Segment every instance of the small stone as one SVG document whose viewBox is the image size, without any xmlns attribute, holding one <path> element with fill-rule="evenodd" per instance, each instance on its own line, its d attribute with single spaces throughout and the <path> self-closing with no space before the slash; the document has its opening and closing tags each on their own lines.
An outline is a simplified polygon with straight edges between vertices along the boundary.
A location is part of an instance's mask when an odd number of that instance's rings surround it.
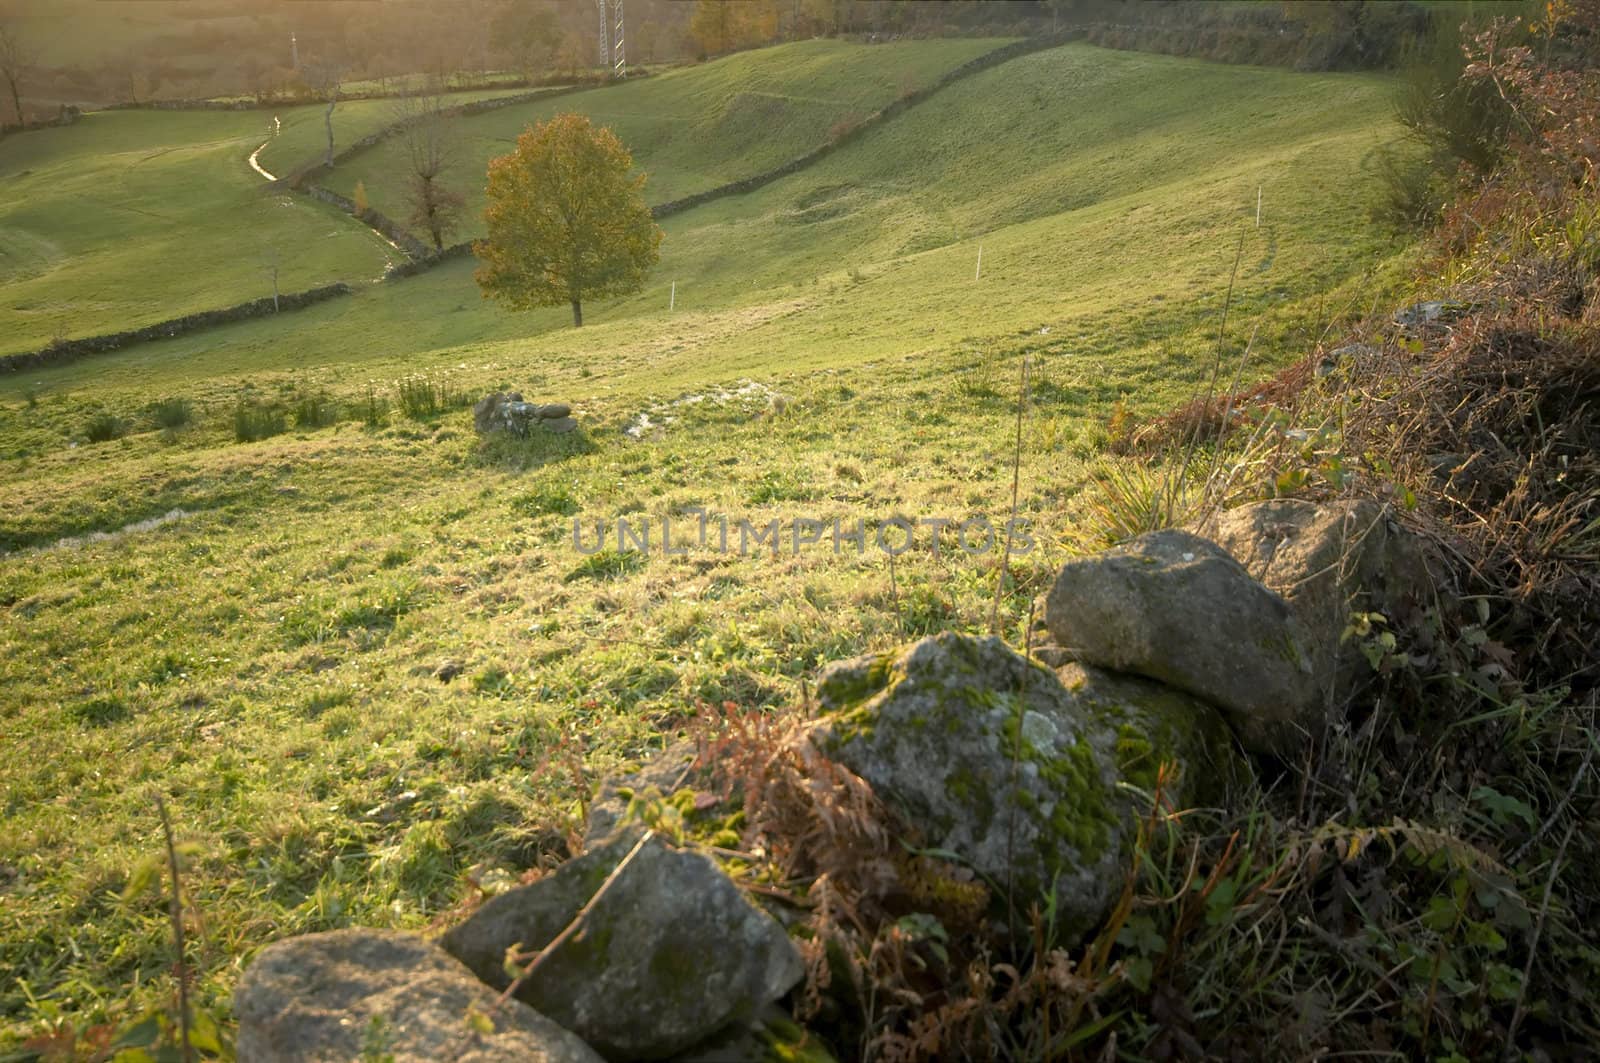
<svg viewBox="0 0 1600 1063">
<path fill-rule="evenodd" d="M 1312 700 L 1301 707 L 1301 725 L 1310 732 L 1339 716 L 1345 703 L 1373 674 L 1358 642 L 1343 638 L 1353 613 L 1377 611 L 1396 623 L 1419 605 L 1432 604 L 1433 585 L 1420 539 L 1391 523 L 1387 507 L 1372 501 L 1316 503 L 1298 499 L 1279 499 L 1245 505 L 1218 513 L 1204 527 L 1205 533 L 1240 562 L 1252 576 L 1288 603 L 1313 671 Z"/>
<path fill-rule="evenodd" d="M 537 415 L 542 419 L 556 419 L 568 417 L 571 413 L 571 405 L 564 403 L 550 403 L 538 406 Z"/>
<path fill-rule="evenodd" d="M 552 433 L 563 434 L 575 431 L 579 426 L 576 420 L 568 416 L 541 421 L 543 427 Z"/>
<path fill-rule="evenodd" d="M 620 824 L 634 794 L 655 790 L 663 797 L 669 797 L 690 780 L 697 754 L 694 741 L 684 740 L 675 744 L 632 773 L 603 781 L 590 807 L 584 838 L 585 849 L 597 846 L 613 833 Z"/>
</svg>

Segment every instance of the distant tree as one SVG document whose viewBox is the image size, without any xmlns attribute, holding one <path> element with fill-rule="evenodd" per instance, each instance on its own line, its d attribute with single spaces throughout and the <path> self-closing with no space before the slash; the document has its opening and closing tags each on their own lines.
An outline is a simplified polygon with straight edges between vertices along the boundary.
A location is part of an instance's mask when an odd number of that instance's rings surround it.
<svg viewBox="0 0 1600 1063">
<path fill-rule="evenodd" d="M 610 128 L 594 128 L 586 116 L 565 113 L 522 133 L 514 153 L 492 160 L 489 169 L 485 218 L 489 235 L 473 249 L 483 263 L 475 276 L 484 293 L 517 310 L 570 303 L 575 328 L 582 325 L 582 300 L 625 295 L 639 290 L 649 269 L 658 261 L 661 233 L 643 199 L 644 175 L 631 175 L 632 157 Z"/>
<path fill-rule="evenodd" d="M 443 110 L 443 99 L 437 94 L 406 94 L 395 102 L 395 114 L 408 164 L 407 202 L 410 209 L 409 224 L 426 232 L 431 238 L 437 250 L 443 250 L 446 238 L 458 228 L 466 203 L 462 196 L 444 185 L 442 178 L 454 163 L 457 155 L 457 141 Z"/>
<path fill-rule="evenodd" d="M 31 73 L 36 60 L 36 55 L 17 23 L 0 14 L 0 75 L 9 90 L 13 110 L 17 124 L 23 123 L 24 117 L 20 94 L 20 82 Z"/>
<path fill-rule="evenodd" d="M 690 32 L 703 55 L 711 56 L 719 55 L 731 50 L 739 14 L 735 6 L 724 0 L 698 0 L 690 24 Z"/>
<path fill-rule="evenodd" d="M 555 59 L 558 67 L 569 74 L 576 75 L 595 63 L 596 47 L 592 35 L 585 35 L 572 30 L 564 34 Z"/>
<path fill-rule="evenodd" d="M 561 28 L 555 12 L 548 7 L 517 4 L 505 8 L 492 20 L 491 27 L 494 41 L 500 54 L 506 58 L 514 68 L 525 71 L 531 77 L 547 68 L 561 45 Z"/>
<path fill-rule="evenodd" d="M 779 11 L 776 0 L 698 0 L 690 24 L 690 32 L 702 52 L 707 55 L 716 55 L 772 42 L 778 33 Z"/>
<path fill-rule="evenodd" d="M 331 168 L 334 164 L 334 145 L 333 114 L 340 99 L 345 71 L 343 65 L 330 60 L 322 60 L 306 64 L 303 68 L 302 80 L 315 97 L 326 103 L 325 115 L 326 142 L 324 164 Z"/>
</svg>

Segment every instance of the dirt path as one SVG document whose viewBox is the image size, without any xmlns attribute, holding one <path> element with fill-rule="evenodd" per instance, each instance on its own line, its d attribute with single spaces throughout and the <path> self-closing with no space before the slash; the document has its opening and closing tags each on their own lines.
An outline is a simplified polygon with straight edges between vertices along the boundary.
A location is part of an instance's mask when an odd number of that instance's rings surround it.
<svg viewBox="0 0 1600 1063">
<path fill-rule="evenodd" d="M 281 122 L 278 117 L 274 115 L 273 122 L 273 134 L 254 151 L 249 157 L 249 165 L 268 182 L 277 180 L 276 176 L 265 169 L 260 164 L 258 158 L 260 154 L 271 142 L 281 130 Z"/>
</svg>

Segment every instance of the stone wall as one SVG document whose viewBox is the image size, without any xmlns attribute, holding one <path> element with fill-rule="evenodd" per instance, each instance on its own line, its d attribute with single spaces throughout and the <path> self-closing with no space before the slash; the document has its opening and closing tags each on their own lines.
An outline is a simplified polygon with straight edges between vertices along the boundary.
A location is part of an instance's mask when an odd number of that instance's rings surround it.
<svg viewBox="0 0 1600 1063">
<path fill-rule="evenodd" d="M 352 288 L 342 281 L 334 284 L 299 292 L 280 295 L 276 300 L 270 296 L 220 309 L 200 312 L 146 326 L 142 328 L 78 339 L 58 341 L 37 351 L 0 356 L 0 373 L 67 363 L 85 355 L 110 352 L 142 342 L 175 337 L 215 326 L 308 307 L 352 292 Z"/>
<path fill-rule="evenodd" d="M 1048 49 L 1085 36 L 1085 30 L 1075 29 L 1044 36 L 1026 38 L 982 55 L 949 71 L 929 86 L 909 92 L 875 113 L 847 132 L 809 152 L 767 171 L 655 206 L 651 211 L 657 219 L 671 216 L 715 200 L 751 191 L 810 166 L 879 125 L 895 117 L 951 84 L 1025 54 Z"/>
</svg>

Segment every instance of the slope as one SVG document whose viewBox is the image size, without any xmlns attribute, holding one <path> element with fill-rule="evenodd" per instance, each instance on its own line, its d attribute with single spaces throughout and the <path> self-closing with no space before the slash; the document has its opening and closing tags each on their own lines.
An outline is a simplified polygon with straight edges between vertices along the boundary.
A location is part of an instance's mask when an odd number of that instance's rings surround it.
<svg viewBox="0 0 1600 1063">
<path fill-rule="evenodd" d="M 649 175 L 647 198 L 657 204 L 767 170 L 823 144 L 838 126 L 860 121 L 904 93 L 934 81 L 946 71 L 1007 42 L 1002 40 L 955 39 L 870 45 L 831 40 L 813 40 L 743 53 L 633 82 L 453 121 L 460 158 L 450 178 L 467 195 L 474 226 L 482 206 L 482 177 L 491 158 L 508 152 L 527 125 L 568 111 L 588 114 L 595 123 L 610 126 L 632 150 L 638 168 Z M 404 217 L 405 163 L 401 144 L 389 143 L 352 161 L 327 182 L 349 196 L 358 180 L 364 182 L 373 206 L 395 217 Z"/>
<path fill-rule="evenodd" d="M 0 144 L 0 354 L 40 347 L 56 336 L 78 337 L 133 327 L 272 294 L 272 266 L 284 291 L 345 279 L 364 280 L 378 276 L 398 254 L 354 220 L 312 201 L 262 193 L 263 180 L 249 169 L 245 158 L 268 134 L 269 116 L 261 112 L 117 112 L 93 112 L 72 127 L 22 134 Z"/>
<path fill-rule="evenodd" d="M 1038 549 L 1009 567 L 1001 630 L 1020 643 L 1029 603 L 1059 562 L 1066 513 L 1094 467 L 1114 404 L 1153 409 L 1187 393 L 1208 375 L 1236 254 L 1235 318 L 1221 345 L 1232 366 L 1255 330 L 1252 367 L 1301 356 L 1340 308 L 1372 292 L 1402 251 L 1368 232 L 1371 149 L 1394 134 L 1381 78 L 1302 75 L 1068 46 L 1026 57 L 957 84 L 800 174 L 667 220 L 663 262 L 645 293 L 594 310 L 592 326 L 562 328 L 562 310 L 510 316 L 480 302 L 464 262 L 277 321 L 258 321 L 0 380 L 0 542 L 22 551 L 0 558 L 0 705 L 15 751 L 0 768 L 9 820 L 0 855 L 15 884 L 0 911 L 0 948 L 28 981 L 0 986 L 0 1021 L 14 1038 L 52 1021 L 121 1021 L 162 996 L 168 964 L 163 910 L 152 900 L 116 901 L 127 874 L 158 836 L 142 793 L 163 786 L 183 835 L 201 846 L 185 881 L 218 949 L 196 991 L 203 1007 L 223 1016 L 237 960 L 270 936 L 353 923 L 413 927 L 548 858 L 587 797 L 590 780 L 674 735 L 699 703 L 757 706 L 799 699 L 801 680 L 817 663 L 940 629 L 983 630 L 999 578 L 993 558 L 915 549 L 895 561 L 850 550 L 583 556 L 572 546 L 573 520 L 684 517 L 698 506 L 737 520 L 945 518 L 1009 513 L 1014 459 Z M 504 387 L 574 404 L 585 431 L 562 441 L 480 448 L 466 410 L 404 416 L 396 384 L 420 379 L 446 397 Z M 343 407 L 340 423 L 237 444 L 231 419 L 242 402 L 285 411 L 319 401 Z M 142 405 L 169 397 L 193 403 L 197 422 L 174 433 L 149 429 Z M 137 418 L 139 430 L 116 442 L 85 444 L 84 419 L 100 408 Z M 1031 357 L 1030 396 L 1019 447 L 1014 398 L 1020 355 Z M 433 677 L 446 660 L 462 668 L 451 684 Z"/>
</svg>

